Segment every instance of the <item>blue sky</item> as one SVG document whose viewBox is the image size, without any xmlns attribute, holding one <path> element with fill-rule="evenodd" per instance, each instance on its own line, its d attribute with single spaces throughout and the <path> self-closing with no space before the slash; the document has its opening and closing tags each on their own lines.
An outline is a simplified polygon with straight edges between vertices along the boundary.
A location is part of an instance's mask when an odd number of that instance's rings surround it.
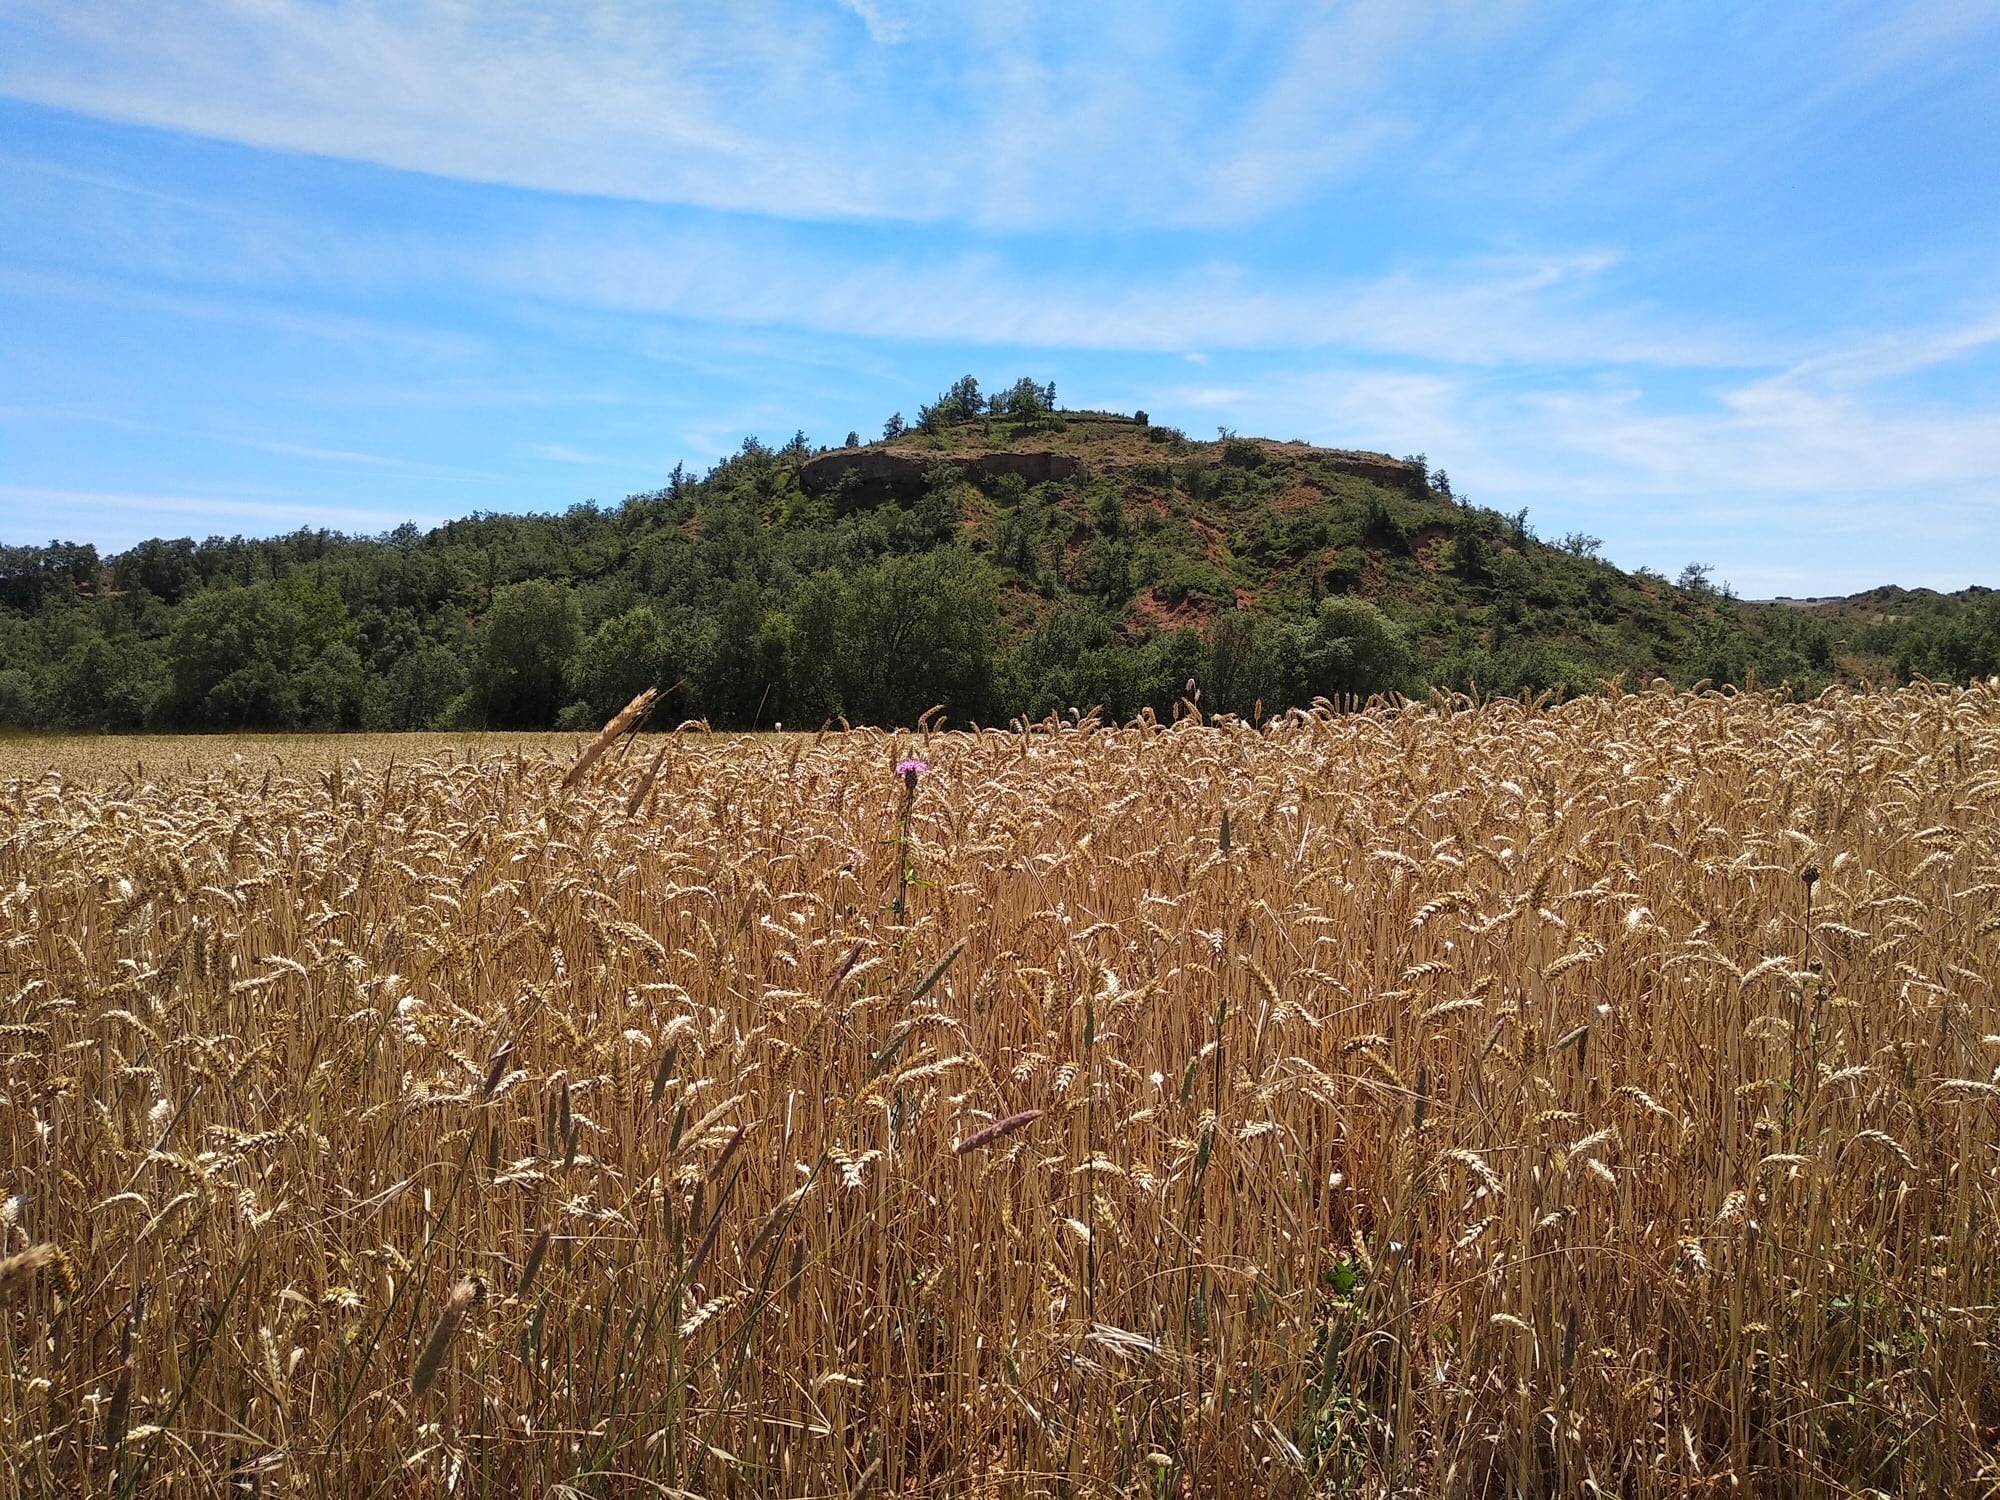
<svg viewBox="0 0 2000 1500">
<path fill-rule="evenodd" d="M 1139 408 L 1202 437 L 1217 429 L 1431 456 L 1475 502 L 1521 509 L 1545 537 L 1586 530 L 1623 566 L 1707 563 L 1748 596 L 2000 582 L 2000 4 L 1453 0 L 1217 5 L 988 3 L 339 0 L 7 0 L 0 8 L 0 542 L 76 539 L 115 549 L 147 535 L 269 534 L 311 524 L 368 532 L 485 509 L 550 511 L 658 486 L 678 460 L 699 471 L 752 435 L 832 443 L 929 399 L 958 375 L 1054 380 L 1064 404 Z"/>
</svg>

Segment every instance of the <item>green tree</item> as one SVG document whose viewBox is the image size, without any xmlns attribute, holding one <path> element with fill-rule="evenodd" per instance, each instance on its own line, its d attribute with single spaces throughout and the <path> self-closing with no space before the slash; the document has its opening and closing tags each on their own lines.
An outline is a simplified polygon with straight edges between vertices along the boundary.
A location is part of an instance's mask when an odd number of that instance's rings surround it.
<svg viewBox="0 0 2000 1500">
<path fill-rule="evenodd" d="M 1045 422 L 1051 414 L 1054 403 L 1054 383 L 1045 386 L 1039 385 L 1030 378 L 1023 377 L 1005 391 L 995 393 L 990 402 L 993 412 L 1022 425 L 1037 426 Z"/>
<path fill-rule="evenodd" d="M 1268 630 L 1252 611 L 1229 609 L 1216 615 L 1210 644 L 1211 666 L 1201 682 L 1205 689 L 1204 702 L 1209 709 L 1249 717 L 1260 700 L 1269 708 L 1281 707 L 1282 686 L 1276 681 L 1275 661 Z"/>
<path fill-rule="evenodd" d="M 549 579 L 534 579 L 496 589 L 491 608 L 480 623 L 472 689 L 477 712 L 485 724 L 509 728 L 549 727 L 564 704 L 565 675 L 581 634 L 579 610 L 569 587 Z"/>
<path fill-rule="evenodd" d="M 154 539 L 143 541 L 115 560 L 113 581 L 120 590 L 143 589 L 168 604 L 178 604 L 193 591 L 199 580 L 196 545 L 190 538 L 172 540 Z"/>
<path fill-rule="evenodd" d="M 916 555 L 889 557 L 854 578 L 841 639 L 839 677 L 850 717 L 879 724 L 910 724 L 929 707 L 941 703 L 959 723 L 988 716 L 998 616 L 998 588 L 992 568 L 960 545 Z"/>
<path fill-rule="evenodd" d="M 977 379 L 969 373 L 956 382 L 932 404 L 920 407 L 918 426 L 921 431 L 931 433 L 948 426 L 976 420 L 984 413 L 985 405 Z"/>
<path fill-rule="evenodd" d="M 590 720 L 602 724 L 645 688 L 667 689 L 670 653 L 659 615 L 648 605 L 639 605 L 605 622 L 584 641 L 571 666 L 569 691 L 588 706 Z"/>
<path fill-rule="evenodd" d="M 1079 581 L 1085 590 L 1114 608 L 1121 608 L 1130 597 L 1133 588 L 1131 547 L 1122 539 L 1099 535 L 1092 538 L 1084 547 L 1078 558 Z"/>
<path fill-rule="evenodd" d="M 1711 565 L 1691 561 L 1683 569 L 1677 580 L 1677 586 L 1687 591 L 1706 594 L 1713 591 L 1712 579 L 1713 569 Z"/>
<path fill-rule="evenodd" d="M 27 728 L 39 723 L 38 698 L 34 677 L 28 672 L 19 668 L 0 669 L 0 728 Z"/>
<path fill-rule="evenodd" d="M 851 605 L 850 593 L 846 579 L 833 570 L 822 570 L 809 577 L 794 594 L 788 614 L 790 681 L 785 685 L 785 713 L 799 725 L 816 725 L 847 714 L 843 694 L 844 655 Z"/>
<path fill-rule="evenodd" d="M 416 730 L 443 727 L 452 704 L 467 687 L 467 673 L 458 656 L 447 647 L 425 642 L 399 657 L 386 673 L 370 682 L 364 713 L 364 727 L 380 730 Z"/>
<path fill-rule="evenodd" d="M 1749 660 L 1749 641 L 1740 627 L 1717 611 L 1705 614 L 1695 622 L 1684 644 L 1682 678 L 1684 685 L 1706 680 L 1718 686 L 1744 683 Z"/>
<path fill-rule="evenodd" d="M 786 711 L 784 691 L 790 671 L 791 626 L 784 618 L 771 619 L 762 590 L 755 577 L 743 576 L 726 591 L 715 614 L 712 652 L 708 658 L 700 699 L 709 718 L 733 726 L 749 727 L 781 719 Z"/>
<path fill-rule="evenodd" d="M 1028 490 L 1019 476 L 1005 476 L 998 495 L 1002 508 L 995 522 L 995 554 L 1001 565 L 1013 569 L 1031 587 L 1040 585 L 1044 572 L 1044 534 L 1050 522 L 1050 509 L 1039 489 Z"/>
<path fill-rule="evenodd" d="M 923 490 L 900 528 L 900 550 L 921 551 L 953 541 L 962 531 L 965 513 L 962 478 L 954 465 L 940 462 L 932 465 L 926 471 Z"/>
<path fill-rule="evenodd" d="M 1086 707 L 1102 698 L 1101 673 L 1089 683 L 1084 682 L 1084 663 L 1096 653 L 1118 650 L 1112 620 L 1099 605 L 1073 598 L 1055 604 L 1009 655 L 1003 673 L 1010 695 L 1007 710 L 1038 719 L 1071 706 Z"/>
<path fill-rule="evenodd" d="M 193 596 L 177 613 L 165 652 L 172 685 L 165 705 L 168 719 L 184 728 L 343 728 L 358 725 L 366 686 L 366 670 L 354 645 L 355 627 L 338 592 L 301 576 L 276 581 L 208 590 Z"/>
<path fill-rule="evenodd" d="M 1368 600 L 1347 596 L 1325 598 L 1311 617 L 1287 632 L 1288 655 L 1296 702 L 1345 694 L 1366 695 L 1396 691 L 1408 685 L 1412 664 L 1411 651 L 1401 630 Z"/>
<path fill-rule="evenodd" d="M 1488 550 L 1485 542 L 1477 532 L 1470 529 L 1461 529 L 1454 541 L 1453 554 L 1453 572 L 1464 582 L 1475 585 L 1483 584 L 1489 581 L 1491 576 L 1488 564 Z"/>
<path fill-rule="evenodd" d="M 97 588 L 101 566 L 94 546 L 52 541 L 45 546 L 14 547 L 0 546 L 0 607 L 31 613 L 57 604 L 74 603 Z"/>
</svg>

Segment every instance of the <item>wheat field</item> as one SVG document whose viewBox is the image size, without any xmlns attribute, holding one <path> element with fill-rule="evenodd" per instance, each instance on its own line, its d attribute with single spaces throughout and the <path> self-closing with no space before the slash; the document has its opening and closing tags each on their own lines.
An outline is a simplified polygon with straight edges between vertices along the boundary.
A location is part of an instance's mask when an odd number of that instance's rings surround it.
<svg viewBox="0 0 2000 1500">
<path fill-rule="evenodd" d="M 102 1496 L 1823 1495 L 2000 1493 L 2000 685 L 1821 698 L 1613 693 L 1550 707 L 1441 701 L 1279 721 L 737 739 L 644 735 L 576 772 L 581 741 L 23 742 L 0 748 L 0 1460 L 18 1494 Z"/>
</svg>

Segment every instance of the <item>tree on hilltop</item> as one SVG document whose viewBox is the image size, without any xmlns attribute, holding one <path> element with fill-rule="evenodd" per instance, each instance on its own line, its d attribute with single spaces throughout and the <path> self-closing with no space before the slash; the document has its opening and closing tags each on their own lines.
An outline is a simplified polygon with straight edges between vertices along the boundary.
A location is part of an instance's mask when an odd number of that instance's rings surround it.
<svg viewBox="0 0 2000 1500">
<path fill-rule="evenodd" d="M 918 429 L 926 433 L 934 433 L 943 427 L 976 420 L 984 413 L 985 405 L 977 379 L 968 373 L 957 381 L 933 403 L 919 408 Z"/>
<path fill-rule="evenodd" d="M 1038 384 L 1029 377 L 1023 377 L 1010 388 L 993 396 L 991 403 L 994 414 L 1004 416 L 1015 421 L 1027 423 L 1039 422 L 1050 415 L 1054 406 L 1054 386 L 1052 382 L 1045 386 Z"/>
</svg>

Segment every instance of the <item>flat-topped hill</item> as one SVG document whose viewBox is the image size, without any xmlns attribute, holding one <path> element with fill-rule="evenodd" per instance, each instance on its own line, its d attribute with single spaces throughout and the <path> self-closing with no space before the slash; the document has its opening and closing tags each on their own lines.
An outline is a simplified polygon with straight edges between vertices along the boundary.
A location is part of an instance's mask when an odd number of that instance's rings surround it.
<svg viewBox="0 0 2000 1500">
<path fill-rule="evenodd" d="M 1157 465 L 1163 446 L 1186 452 L 1186 439 L 1171 428 L 1155 427 L 1145 418 L 1105 412 L 1051 413 L 1047 420 L 1031 423 L 983 420 L 889 441 L 825 452 L 801 463 L 800 480 L 810 491 L 829 488 L 851 473 L 873 481 L 904 482 L 919 480 L 934 463 L 947 462 L 969 479 L 995 479 L 1014 473 L 1033 483 L 1076 478 L 1090 467 L 1113 472 Z M 1252 439 L 1236 440 L 1268 453 L 1304 454 L 1330 469 L 1396 488 L 1409 488 L 1427 482 L 1420 464 L 1385 454 Z"/>
</svg>

